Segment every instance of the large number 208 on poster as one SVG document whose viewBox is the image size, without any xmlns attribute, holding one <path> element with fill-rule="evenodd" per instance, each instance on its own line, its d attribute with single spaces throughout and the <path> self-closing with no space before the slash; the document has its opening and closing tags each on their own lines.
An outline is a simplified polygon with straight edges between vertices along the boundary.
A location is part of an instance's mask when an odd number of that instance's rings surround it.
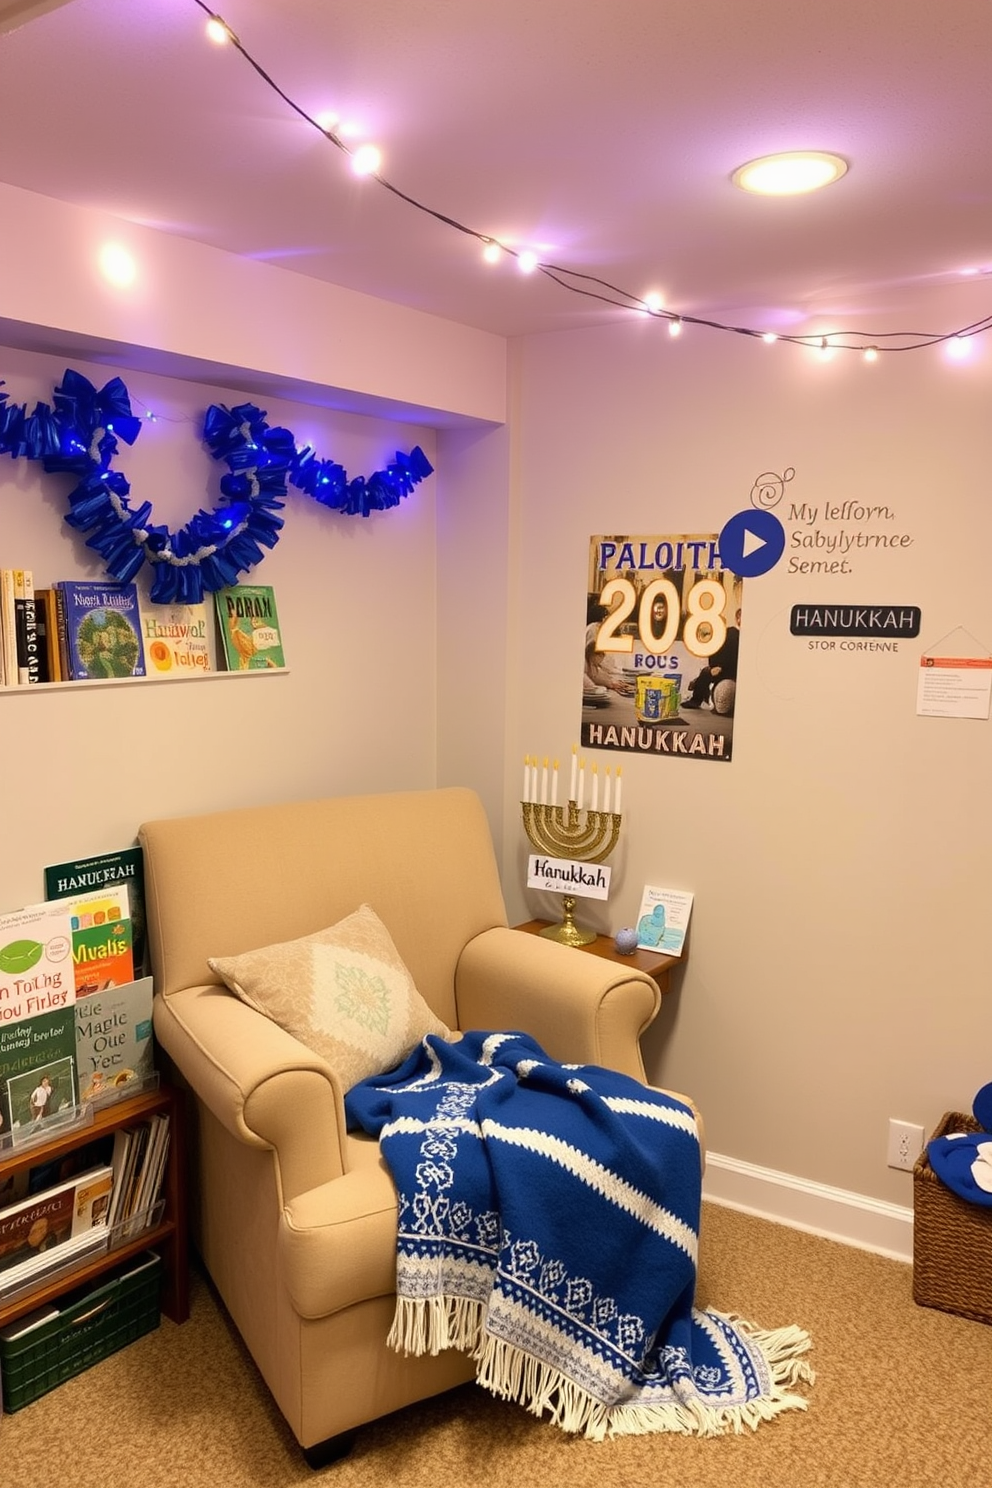
<svg viewBox="0 0 992 1488">
<path fill-rule="evenodd" d="M 581 741 L 588 748 L 727 761 L 732 759 L 743 581 L 721 565 L 716 534 L 665 536 L 593 536 L 590 541 L 583 679 Z"/>
</svg>

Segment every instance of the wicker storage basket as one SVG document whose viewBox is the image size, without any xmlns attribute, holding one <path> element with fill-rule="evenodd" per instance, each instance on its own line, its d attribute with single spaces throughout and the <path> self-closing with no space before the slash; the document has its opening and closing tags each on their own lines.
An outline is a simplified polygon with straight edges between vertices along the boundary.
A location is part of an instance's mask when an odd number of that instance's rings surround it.
<svg viewBox="0 0 992 1488">
<path fill-rule="evenodd" d="M 914 1198 L 913 1295 L 917 1303 L 987 1323 L 992 1322 L 992 1209 L 967 1201 L 948 1188 L 932 1170 L 925 1149 L 913 1169 Z M 983 1129 L 972 1116 L 951 1112 L 945 1114 L 932 1136 L 936 1138 L 958 1131 L 978 1132 Z"/>
</svg>

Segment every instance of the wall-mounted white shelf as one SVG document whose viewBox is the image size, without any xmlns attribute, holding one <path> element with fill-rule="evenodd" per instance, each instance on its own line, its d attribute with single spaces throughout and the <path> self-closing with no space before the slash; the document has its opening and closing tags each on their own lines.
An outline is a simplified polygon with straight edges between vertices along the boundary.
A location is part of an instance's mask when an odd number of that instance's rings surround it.
<svg viewBox="0 0 992 1488">
<path fill-rule="evenodd" d="M 200 671 L 188 674 L 98 679 L 86 679 L 0 687 L 0 695 L 38 694 L 65 691 L 78 691 L 86 689 L 142 685 L 169 685 L 177 683 L 197 683 L 289 675 L 290 667 L 257 668 L 240 671 Z"/>
</svg>

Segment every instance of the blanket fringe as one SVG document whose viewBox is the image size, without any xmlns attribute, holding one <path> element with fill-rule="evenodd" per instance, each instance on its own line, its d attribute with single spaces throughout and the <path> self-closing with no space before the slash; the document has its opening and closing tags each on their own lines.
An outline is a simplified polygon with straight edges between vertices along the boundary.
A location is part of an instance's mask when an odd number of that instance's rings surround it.
<svg viewBox="0 0 992 1488">
<path fill-rule="evenodd" d="M 487 1309 L 484 1303 L 456 1296 L 440 1295 L 420 1299 L 398 1296 L 393 1321 L 386 1344 L 397 1352 L 410 1355 L 437 1354 L 448 1348 L 455 1348 L 473 1357 L 478 1349 Z"/>
<path fill-rule="evenodd" d="M 608 1409 L 595 1400 L 559 1371 L 503 1340 L 487 1336 L 483 1342 L 477 1361 L 477 1382 L 496 1396 L 520 1404 L 533 1415 L 547 1417 L 564 1431 L 583 1435 L 592 1440 L 602 1441 L 608 1433 Z"/>
<path fill-rule="evenodd" d="M 808 1334 L 796 1325 L 777 1329 L 764 1329 L 734 1314 L 719 1313 L 710 1308 L 712 1315 L 721 1317 L 730 1324 L 744 1337 L 759 1348 L 768 1365 L 774 1386 L 781 1388 L 791 1388 L 800 1383 L 814 1384 L 816 1372 L 804 1357 L 813 1345 Z M 807 1404 L 802 1397 L 797 1397 L 802 1408 Z"/>
<path fill-rule="evenodd" d="M 710 1406 L 693 1396 L 662 1404 L 605 1407 L 553 1367 L 531 1357 L 505 1341 L 486 1335 L 476 1355 L 478 1383 L 500 1398 L 512 1400 L 538 1416 L 546 1416 L 562 1430 L 596 1441 L 623 1435 L 670 1433 L 708 1437 L 752 1430 L 788 1410 L 809 1408 L 805 1397 L 791 1392 L 799 1382 L 813 1384 L 815 1373 L 803 1356 L 811 1346 L 809 1335 L 796 1326 L 767 1331 L 738 1318 L 721 1314 L 764 1355 L 773 1385 L 769 1395 L 738 1406 Z"/>
</svg>

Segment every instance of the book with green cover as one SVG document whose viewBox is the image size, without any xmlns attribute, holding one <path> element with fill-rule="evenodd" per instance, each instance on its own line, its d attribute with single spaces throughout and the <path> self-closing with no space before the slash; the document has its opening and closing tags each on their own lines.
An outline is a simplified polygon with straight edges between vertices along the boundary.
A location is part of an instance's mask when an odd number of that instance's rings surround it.
<svg viewBox="0 0 992 1488">
<path fill-rule="evenodd" d="M 251 669 L 280 668 L 285 665 L 282 637 L 274 593 L 272 586 L 239 584 L 218 590 L 214 595 L 220 645 L 228 670 L 235 671 Z"/>
<path fill-rule="evenodd" d="M 74 1118 L 78 1109 L 78 1088 L 76 1055 L 75 1000 L 58 1010 L 32 1015 L 20 1022 L 0 1024 L 0 1136 L 7 1136 L 15 1144 L 60 1122 Z"/>
<path fill-rule="evenodd" d="M 146 943 L 143 856 L 142 849 L 137 846 L 84 859 L 46 866 L 44 870 L 45 895 L 49 901 L 80 894 L 112 884 L 126 882 L 130 912 L 134 977 L 140 977 L 146 969 Z"/>
</svg>

